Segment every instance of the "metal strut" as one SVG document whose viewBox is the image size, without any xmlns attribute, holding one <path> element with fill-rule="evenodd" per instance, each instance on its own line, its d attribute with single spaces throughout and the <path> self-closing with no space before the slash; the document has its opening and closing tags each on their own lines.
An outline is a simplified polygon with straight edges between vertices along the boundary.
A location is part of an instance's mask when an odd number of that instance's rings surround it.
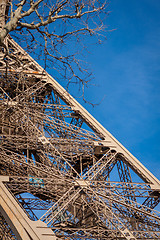
<svg viewBox="0 0 160 240">
<path fill-rule="evenodd" d="M 160 239 L 160 213 L 156 211 L 160 200 L 160 181 L 153 175 L 91 115 L 34 60 L 9 36 L 6 40 L 11 54 L 4 59 L 3 48 L 0 55 L 0 177 L 0 183 L 1 213 L 0 217 L 1 225 L 0 232 L 5 229 L 8 239 L 83 239 L 125 239 L 129 240 L 148 239 Z"/>
</svg>

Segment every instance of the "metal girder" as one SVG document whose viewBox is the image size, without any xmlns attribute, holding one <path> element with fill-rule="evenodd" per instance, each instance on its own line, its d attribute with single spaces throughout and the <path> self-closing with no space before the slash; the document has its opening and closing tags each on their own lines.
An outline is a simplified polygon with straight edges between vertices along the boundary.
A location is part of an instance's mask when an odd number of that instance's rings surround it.
<svg viewBox="0 0 160 240">
<path fill-rule="evenodd" d="M 92 115 L 87 112 L 87 110 L 82 107 L 72 96 L 45 71 L 37 62 L 33 60 L 30 55 L 29 55 L 12 39 L 8 39 L 8 41 L 12 44 L 14 48 L 21 52 L 22 56 L 25 56 L 28 61 L 32 63 L 37 72 L 37 74 L 40 74 L 45 75 L 45 79 L 47 83 L 51 84 L 56 93 L 68 104 L 72 107 L 73 110 L 78 113 L 81 117 L 104 141 L 111 141 L 116 147 L 117 151 L 123 154 L 126 158 L 129 163 L 143 178 L 147 183 L 149 179 L 149 181 L 154 184 L 154 188 L 160 190 L 160 181 L 143 166 L 132 154 L 109 133 Z M 15 70 L 18 72 L 23 70 L 22 66 Z M 34 73 L 33 69 L 29 70 L 34 74 Z M 28 67 L 26 63 L 26 67 L 28 70 Z"/>
<path fill-rule="evenodd" d="M 160 201 L 160 182 L 99 123 L 65 90 L 43 69 L 9 36 L 6 40 L 11 53 L 9 56 L 0 55 L 0 150 L 0 173 L 3 177 L 8 176 L 7 181 L 1 184 L 2 192 L 0 196 L 4 195 L 1 208 L 3 214 L 18 239 L 20 236 L 18 223 L 27 237 L 36 234 L 41 239 L 45 238 L 72 239 L 125 239 L 129 240 L 144 239 L 160 239 L 160 215 L 155 209 Z M 18 219 L 17 210 L 22 216 L 22 222 L 12 221 L 8 211 L 13 211 L 14 219 Z M 6 198 L 9 203 L 8 209 L 4 203 Z M 134 181 L 134 175 L 138 176 L 139 182 Z M 6 226 L 5 220 L 2 227 Z M 25 225 L 27 221 L 27 227 L 27 231 Z"/>
<path fill-rule="evenodd" d="M 43 235 L 46 231 L 45 230 L 45 224 L 39 221 L 35 222 L 31 221 L 26 215 L 25 213 L 20 207 L 4 185 L 3 183 L 5 180 L 5 182 L 9 180 L 9 178 L 1 176 L 0 181 L 0 199 L 1 205 L 0 207 L 2 214 L 6 220 L 10 225 L 12 229 L 12 230 L 18 239 L 26 240 L 35 239 L 35 240 L 46 239 Z M 46 233 L 50 233 L 50 236 L 48 235 L 47 239 L 56 239 L 56 238 L 51 230 L 50 232 L 48 228 Z"/>
</svg>

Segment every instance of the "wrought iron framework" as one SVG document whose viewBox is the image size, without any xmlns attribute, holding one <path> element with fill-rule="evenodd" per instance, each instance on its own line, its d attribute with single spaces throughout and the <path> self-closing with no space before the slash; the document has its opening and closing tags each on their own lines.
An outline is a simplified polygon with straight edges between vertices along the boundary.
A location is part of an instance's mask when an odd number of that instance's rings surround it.
<svg viewBox="0 0 160 240">
<path fill-rule="evenodd" d="M 3 239 L 125 239 L 129 240 L 144 239 L 160 239 L 160 213 L 154 209 L 160 201 L 160 182 L 100 124 L 42 68 L 9 36 L 6 40 L 10 53 L 7 57 L 1 48 L 0 57 L 0 174 L 0 184 L 1 212 L 0 219 L 1 225 L 0 232 Z"/>
</svg>

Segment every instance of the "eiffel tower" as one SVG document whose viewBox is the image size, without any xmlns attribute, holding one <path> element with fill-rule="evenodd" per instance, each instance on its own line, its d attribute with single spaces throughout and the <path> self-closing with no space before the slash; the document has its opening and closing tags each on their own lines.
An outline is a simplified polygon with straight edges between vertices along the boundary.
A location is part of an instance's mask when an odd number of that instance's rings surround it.
<svg viewBox="0 0 160 240">
<path fill-rule="evenodd" d="M 43 240 L 70 239 L 119 239 L 123 240 L 152 239 L 160 239 L 160 214 L 155 209 L 160 201 L 160 181 L 153 175 L 122 145 L 61 86 L 8 35 L 5 41 L 10 51 L 10 56 L 5 56 L 2 48 L 0 55 L 0 172 L 0 217 L 1 225 L 0 231 L 1 239 Z"/>
</svg>

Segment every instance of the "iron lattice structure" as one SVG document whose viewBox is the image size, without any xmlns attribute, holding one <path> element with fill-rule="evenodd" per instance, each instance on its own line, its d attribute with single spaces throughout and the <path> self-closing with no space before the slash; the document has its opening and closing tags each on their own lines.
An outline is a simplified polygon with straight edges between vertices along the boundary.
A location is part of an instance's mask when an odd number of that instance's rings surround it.
<svg viewBox="0 0 160 240">
<path fill-rule="evenodd" d="M 9 36 L 6 41 L 11 55 L 5 56 L 2 48 L 0 56 L 0 164 L 0 183 L 1 213 L 0 217 L 1 227 L 0 232 L 3 239 L 122 239 L 132 240 L 141 239 L 160 239 L 160 213 L 155 210 L 160 200 L 160 182 L 76 101 Z"/>
</svg>

